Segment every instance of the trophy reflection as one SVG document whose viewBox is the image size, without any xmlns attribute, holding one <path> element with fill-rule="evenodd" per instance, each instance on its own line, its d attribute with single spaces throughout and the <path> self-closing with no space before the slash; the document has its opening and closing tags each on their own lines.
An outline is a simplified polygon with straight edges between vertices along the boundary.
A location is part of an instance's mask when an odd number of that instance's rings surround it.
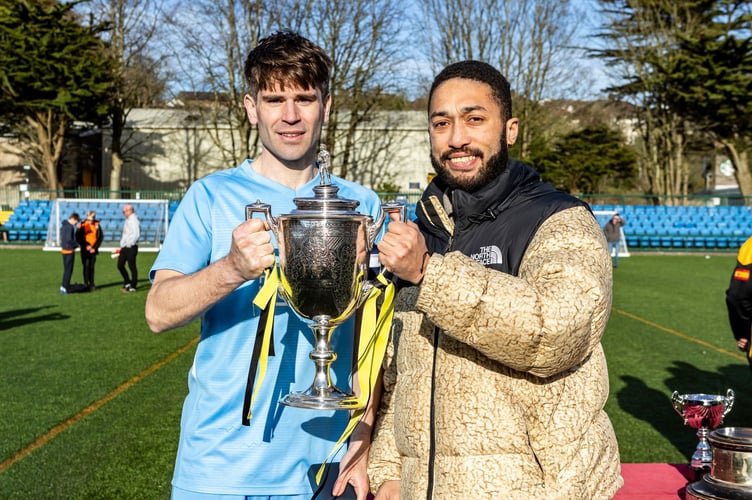
<svg viewBox="0 0 752 500">
<path fill-rule="evenodd" d="M 406 207 L 400 203 L 383 203 L 378 220 L 355 211 L 360 202 L 337 197 L 338 188 L 330 182 L 328 153 L 323 149 L 319 156 L 319 164 L 321 183 L 314 188 L 314 197 L 293 199 L 297 208 L 289 214 L 272 217 L 270 205 L 258 201 L 246 207 L 246 218 L 252 217 L 254 213 L 263 213 L 276 239 L 279 255 L 280 284 L 278 292 L 298 315 L 312 321 L 309 325 L 315 336 L 314 350 L 309 355 L 315 366 L 314 380 L 309 389 L 303 392 L 293 392 L 284 397 L 279 403 L 289 406 L 312 409 L 348 410 L 361 408 L 365 405 L 355 396 L 336 387 L 331 380 L 330 367 L 337 357 L 331 346 L 331 335 L 335 328 L 350 317 L 365 301 L 374 285 L 368 279 L 370 252 L 379 231 L 390 213 L 397 213 L 403 221 Z"/>
<path fill-rule="evenodd" d="M 723 418 L 731 411 L 734 401 L 734 391 L 728 388 L 726 395 L 692 394 L 681 395 L 675 390 L 672 395 L 672 404 L 677 413 L 684 419 L 684 423 L 697 430 L 699 442 L 691 458 L 690 467 L 695 470 L 710 469 L 712 464 L 712 449 L 707 438 L 708 432 L 716 428 L 723 422 Z"/>
</svg>

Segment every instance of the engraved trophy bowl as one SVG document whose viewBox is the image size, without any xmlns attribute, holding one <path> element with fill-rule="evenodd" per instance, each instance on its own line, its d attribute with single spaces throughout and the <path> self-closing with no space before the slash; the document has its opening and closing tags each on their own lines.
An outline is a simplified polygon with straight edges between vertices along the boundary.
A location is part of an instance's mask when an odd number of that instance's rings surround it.
<svg viewBox="0 0 752 500">
<path fill-rule="evenodd" d="M 307 391 L 290 393 L 279 402 L 284 405 L 309 409 L 350 410 L 364 407 L 357 397 L 338 388 L 331 382 L 330 367 L 337 357 L 331 346 L 331 335 L 336 327 L 351 316 L 356 309 L 364 303 L 374 285 L 368 279 L 370 252 L 376 237 L 387 218 L 387 214 L 398 213 L 401 220 L 405 220 L 405 206 L 401 203 L 384 203 L 377 221 L 356 211 L 359 201 L 337 197 L 339 188 L 331 183 L 328 170 L 328 154 L 324 150 L 319 156 L 321 184 L 314 187 L 314 196 L 309 198 L 297 198 L 293 200 L 297 208 L 288 214 L 272 216 L 271 206 L 260 201 L 246 206 L 246 220 L 256 213 L 263 213 L 276 239 L 279 255 L 280 284 L 278 292 L 299 316 L 312 321 L 309 325 L 315 336 L 314 350 L 309 355 L 315 366 L 314 380 Z"/>
<path fill-rule="evenodd" d="M 712 465 L 712 449 L 707 438 L 709 432 L 722 424 L 724 416 L 732 410 L 735 395 L 733 390 L 727 389 L 726 395 L 694 394 L 679 395 L 678 391 L 674 391 L 671 398 L 674 409 L 684 420 L 685 424 L 697 430 L 699 442 L 691 458 L 690 467 L 696 470 L 709 470 Z"/>
<path fill-rule="evenodd" d="M 736 427 L 726 427 L 711 431 L 707 436 L 713 451 L 711 472 L 703 476 L 701 480 L 689 484 L 686 488 L 686 499 L 691 500 L 720 499 L 747 499 L 752 498 L 752 428 Z"/>
</svg>

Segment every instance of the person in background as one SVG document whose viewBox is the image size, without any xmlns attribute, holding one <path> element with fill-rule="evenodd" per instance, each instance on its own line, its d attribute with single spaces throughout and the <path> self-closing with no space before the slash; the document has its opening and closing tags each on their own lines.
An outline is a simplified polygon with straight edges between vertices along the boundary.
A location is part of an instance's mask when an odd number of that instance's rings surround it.
<svg viewBox="0 0 752 500">
<path fill-rule="evenodd" d="M 738 253 L 736 264 L 732 273 L 729 285 L 726 291 L 726 302 L 730 326 L 739 350 L 746 353 L 747 360 L 752 370 L 752 358 L 750 346 L 752 327 L 752 281 L 750 277 L 752 270 L 752 236 L 744 242 Z"/>
<path fill-rule="evenodd" d="M 346 450 L 340 449 L 333 458 L 327 476 L 337 481 L 316 483 L 312 478 L 344 431 L 350 417 L 346 411 L 312 410 L 280 406 L 278 400 L 288 392 L 307 390 L 313 373 L 309 355 L 313 346 L 310 328 L 285 302 L 277 303 L 273 317 L 274 333 L 263 384 L 256 386 L 256 396 L 247 407 L 256 371 L 253 360 L 255 338 L 264 311 L 252 303 L 262 286 L 265 270 L 275 265 L 275 243 L 263 218 L 245 219 L 245 206 L 259 199 L 270 205 L 275 216 L 295 210 L 294 197 L 311 197 L 321 181 L 316 159 L 324 122 L 328 119 L 331 100 L 329 91 L 331 60 L 320 47 L 296 33 L 283 31 L 264 38 L 247 56 L 244 69 L 249 90 L 243 101 L 251 124 L 257 127 L 262 149 L 260 154 L 236 167 L 205 176 L 190 187 L 173 216 L 164 244 L 149 274 L 152 281 L 145 308 L 146 321 L 154 332 L 163 332 L 201 319 L 201 337 L 188 379 L 189 392 L 184 404 L 180 438 L 172 484 L 173 499 L 272 499 L 297 500 L 322 499 L 346 493 L 342 498 L 366 499 L 368 492 L 366 462 L 374 411 L 367 412 L 351 436 Z M 355 320 L 351 318 L 338 327 L 331 344 L 338 357 L 330 372 L 343 389 L 351 372 Z M 377 219 L 381 204 L 377 194 L 355 183 L 332 175 L 331 182 L 339 188 L 338 197 L 361 201 L 358 210 Z"/>
<path fill-rule="evenodd" d="M 67 294 L 71 286 L 70 281 L 73 273 L 75 258 L 75 251 L 78 246 L 76 239 L 76 226 L 80 220 L 79 214 L 74 212 L 70 215 L 68 219 L 63 221 L 61 225 L 61 232 L 60 236 L 61 242 L 61 250 L 63 265 L 63 272 L 61 284 L 59 292 L 63 294 Z"/>
<path fill-rule="evenodd" d="M 140 223 L 134 208 L 131 204 L 125 204 L 122 210 L 125 220 L 120 241 L 120 249 L 117 261 L 117 267 L 124 281 L 124 285 L 121 289 L 122 292 L 135 292 L 137 287 L 138 277 L 137 265 L 138 243 L 140 235 Z M 126 263 L 130 271 L 130 276 L 126 269 Z"/>
<path fill-rule="evenodd" d="M 512 115 L 510 84 L 494 67 L 480 61 L 465 61 L 447 66 L 436 76 L 428 96 L 428 125 L 432 164 L 437 174 L 416 206 L 417 223 L 392 221 L 378 247 L 382 264 L 407 285 L 396 296 L 392 343 L 383 377 L 383 392 L 369 459 L 369 472 L 376 499 L 461 498 L 589 499 L 613 497 L 622 484 L 616 436 L 604 408 L 608 395 L 608 373 L 601 341 L 609 316 L 612 293 L 612 273 L 604 234 L 587 204 L 544 183 L 531 167 L 508 157 L 508 147 L 516 141 L 519 123 Z"/>
<path fill-rule="evenodd" d="M 618 267 L 619 255 L 619 250 L 621 238 L 621 229 L 625 224 L 625 222 L 618 212 L 613 214 L 612 218 L 605 224 L 603 229 L 608 245 L 608 251 L 612 258 L 612 264 L 614 268 Z"/>
<path fill-rule="evenodd" d="M 81 259 L 83 270 L 84 285 L 90 291 L 96 290 L 95 279 L 95 270 L 96 260 L 100 246 L 103 240 L 103 233 L 99 221 L 96 220 L 96 212 L 88 210 L 86 219 L 80 224 L 76 233 L 76 238 L 81 250 Z"/>
</svg>

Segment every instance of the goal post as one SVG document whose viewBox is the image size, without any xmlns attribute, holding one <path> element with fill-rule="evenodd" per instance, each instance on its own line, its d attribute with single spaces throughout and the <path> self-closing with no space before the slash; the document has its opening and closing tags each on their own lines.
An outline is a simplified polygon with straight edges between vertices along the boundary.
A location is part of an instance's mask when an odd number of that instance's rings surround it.
<svg viewBox="0 0 752 500">
<path fill-rule="evenodd" d="M 61 251 L 60 233 L 62 221 L 66 220 L 73 213 L 78 213 L 82 221 L 85 219 L 88 211 L 94 211 L 102 229 L 104 238 L 99 252 L 113 251 L 118 248 L 125 219 L 122 212 L 122 207 L 127 204 L 132 205 L 140 222 L 139 251 L 159 251 L 167 231 L 169 223 L 169 200 L 113 199 L 74 199 L 58 198 L 52 202 L 44 250 L 49 251 Z"/>
<path fill-rule="evenodd" d="M 602 229 L 606 224 L 613 216 L 618 211 L 612 210 L 593 210 L 593 214 L 594 214 L 597 220 Z M 630 255 L 628 247 L 627 240 L 624 233 L 623 226 L 620 229 L 620 240 L 618 249 L 618 253 L 619 257 L 629 257 Z"/>
</svg>

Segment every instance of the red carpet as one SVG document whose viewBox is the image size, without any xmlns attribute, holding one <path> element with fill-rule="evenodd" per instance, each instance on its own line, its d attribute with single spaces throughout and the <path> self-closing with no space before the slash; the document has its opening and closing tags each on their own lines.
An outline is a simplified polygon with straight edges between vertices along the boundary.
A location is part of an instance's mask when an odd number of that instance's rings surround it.
<svg viewBox="0 0 752 500">
<path fill-rule="evenodd" d="M 699 480 L 701 476 L 696 476 L 694 471 L 685 464 L 639 463 L 626 464 L 622 465 L 622 475 L 625 484 L 615 496 L 613 500 L 667 500 L 684 499 L 686 486 L 694 481 Z"/>
</svg>

